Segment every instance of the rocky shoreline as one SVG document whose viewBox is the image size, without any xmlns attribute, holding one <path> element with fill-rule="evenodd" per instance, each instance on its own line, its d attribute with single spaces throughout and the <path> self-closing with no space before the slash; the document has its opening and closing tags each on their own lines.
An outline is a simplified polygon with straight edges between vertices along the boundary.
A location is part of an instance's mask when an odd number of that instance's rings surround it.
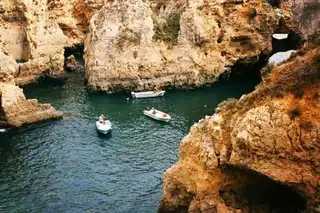
<svg viewBox="0 0 320 213">
<path fill-rule="evenodd" d="M 296 212 L 304 210 L 308 212 L 316 212 L 320 201 L 318 195 L 319 167 L 318 148 L 320 120 L 318 115 L 319 105 L 318 89 L 320 85 L 319 65 L 320 49 L 310 43 L 310 47 L 306 47 L 288 61 L 274 68 L 253 93 L 244 96 L 239 100 L 229 100 L 219 104 L 215 114 L 200 121 L 191 128 L 189 133 L 182 141 L 180 146 L 179 161 L 171 168 L 166 171 L 164 178 L 164 194 L 160 203 L 159 212 L 181 212 L 179 209 L 184 209 L 182 212 L 271 212 L 272 205 L 265 203 L 256 203 L 250 198 L 240 193 L 239 189 L 245 190 L 251 183 L 263 181 L 260 176 L 250 175 L 245 171 L 254 171 L 275 182 L 288 186 L 299 195 L 305 209 L 290 209 L 290 206 L 277 206 L 281 212 Z M 245 199 L 231 203 L 224 199 L 221 190 L 227 190 L 235 192 L 234 199 Z M 258 183 L 256 197 L 260 196 Z M 225 170 L 225 166 L 231 166 L 231 169 Z M 187 174 L 195 174 L 191 176 Z"/>
<path fill-rule="evenodd" d="M 272 34 L 276 31 L 297 31 L 297 26 L 292 18 L 292 6 L 288 0 L 280 9 L 267 2 L 255 0 L 249 2 L 241 1 L 219 1 L 215 2 L 189 1 L 176 3 L 170 0 L 166 2 L 140 1 L 124 1 L 120 0 L 104 2 L 99 0 L 93 1 L 74 0 L 57 2 L 53 1 L 35 0 L 37 1 L 5 2 L 0 4 L 0 49 L 6 60 L 10 58 L 15 60 L 14 67 L 8 70 L 2 69 L 2 74 L 17 86 L 35 82 L 39 77 L 62 78 L 64 74 L 64 66 L 71 70 L 76 66 L 74 59 L 72 67 L 65 66 L 65 49 L 80 44 L 84 44 L 84 52 L 86 79 L 88 88 L 95 91 L 115 92 L 119 91 L 148 90 L 155 86 L 164 87 L 200 87 L 217 81 L 220 75 L 230 71 L 230 67 L 238 61 L 256 57 L 263 53 L 272 52 Z M 0 82 L 6 83 L 7 79 Z"/>
<path fill-rule="evenodd" d="M 94 91 L 113 92 L 134 90 L 139 91 L 152 89 L 156 87 L 199 87 L 214 82 L 238 62 L 269 54 L 273 51 L 272 38 L 273 33 L 286 33 L 298 35 L 309 42 L 286 62 L 273 66 L 267 66 L 261 71 L 263 81 L 254 92 L 237 100 L 229 100 L 220 104 L 214 115 L 203 119 L 193 126 L 181 143 L 179 161 L 165 173 L 163 198 L 160 203 L 159 212 L 273 212 L 275 207 L 288 212 L 303 211 L 320 213 L 319 180 L 319 116 L 319 44 L 317 31 L 320 24 L 319 3 L 315 0 L 294 1 L 228 0 L 207 1 L 197 0 L 178 1 L 170 0 L 161 1 L 123 0 L 104 1 L 100 0 L 88 1 L 81 0 L 61 1 L 30 0 L 0 2 L 0 122 L 17 127 L 29 123 L 64 116 L 48 104 L 39 104 L 36 99 L 27 100 L 19 86 L 35 82 L 41 75 L 60 79 L 64 74 L 64 66 L 71 70 L 77 69 L 77 64 L 73 57 L 68 57 L 69 65 L 65 65 L 65 49 L 84 43 L 85 76 L 88 88 Z M 243 193 L 253 182 L 258 186 L 270 182 L 270 188 L 288 187 L 294 196 L 291 201 L 298 204 L 293 207 L 253 201 L 251 197 Z M 283 189 L 283 197 L 288 189 Z"/>
</svg>

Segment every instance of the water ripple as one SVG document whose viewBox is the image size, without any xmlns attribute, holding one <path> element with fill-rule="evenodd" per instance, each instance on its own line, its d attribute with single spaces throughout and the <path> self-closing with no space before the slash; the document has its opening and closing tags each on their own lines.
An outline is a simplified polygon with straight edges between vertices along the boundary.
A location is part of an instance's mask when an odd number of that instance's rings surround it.
<svg viewBox="0 0 320 213">
<path fill-rule="evenodd" d="M 26 126 L 18 130 L 9 131 L 0 135 L 0 212 L 44 212 L 48 213 L 71 212 L 75 213 L 80 212 L 147 213 L 155 212 L 161 195 L 163 172 L 177 160 L 179 142 L 188 131 L 191 125 L 205 115 L 211 113 L 218 102 L 228 97 L 238 97 L 246 90 L 241 83 L 234 91 L 225 86 L 185 92 L 179 91 L 168 92 L 164 98 L 137 100 L 127 100 L 127 94 L 108 95 L 88 93 L 84 87 L 83 76 L 80 74 L 68 79 L 66 83 L 61 86 L 42 84 L 35 85 L 25 88 L 27 98 L 38 98 L 40 102 L 49 102 L 59 110 L 72 113 L 71 117 L 62 120 L 31 125 Z M 143 115 L 143 110 L 152 106 L 164 111 L 168 111 L 172 118 L 171 122 L 167 124 L 155 121 Z M 102 112 L 113 124 L 112 134 L 106 136 L 100 135 L 95 131 L 95 121 Z"/>
</svg>

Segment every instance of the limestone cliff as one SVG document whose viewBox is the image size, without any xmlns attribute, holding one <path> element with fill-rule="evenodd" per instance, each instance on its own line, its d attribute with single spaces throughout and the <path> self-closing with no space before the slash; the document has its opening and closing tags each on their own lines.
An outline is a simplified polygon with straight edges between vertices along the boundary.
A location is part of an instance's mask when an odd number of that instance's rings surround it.
<svg viewBox="0 0 320 213">
<path fill-rule="evenodd" d="M 292 14 L 296 23 L 297 29 L 304 38 L 307 38 L 313 35 L 315 31 L 319 32 L 320 28 L 320 2 L 316 0 L 304 0 L 300 1 L 290 0 L 286 0 L 284 4 L 287 7 L 291 8 Z"/>
<path fill-rule="evenodd" d="M 94 11 L 102 6 L 103 2 L 102 0 L 91 1 L 85 0 L 60 1 L 58 0 L 35 0 L 31 1 L 25 0 L 20 0 L 16 1 L 0 1 L 0 50 L 13 57 L 19 64 L 19 70 L 14 76 L 16 83 L 20 85 L 33 82 L 41 75 L 45 75 L 56 78 L 62 76 L 64 72 L 63 68 L 64 64 L 64 48 L 76 44 L 83 43 L 83 41 L 88 29 L 88 21 Z"/>
<path fill-rule="evenodd" d="M 49 104 L 39 104 L 37 100 L 34 99 L 28 100 L 25 97 L 22 89 L 15 85 L 15 81 L 14 76 L 18 71 L 18 65 L 12 57 L 6 55 L 2 52 L 0 52 L 0 123 L 18 127 L 25 123 L 30 123 L 43 120 L 57 118 L 62 118 L 62 113 L 57 111 Z"/>
<path fill-rule="evenodd" d="M 267 73 L 263 81 L 254 92 L 244 96 L 239 100 L 229 100 L 222 103 L 218 106 L 214 115 L 201 120 L 191 128 L 190 132 L 181 142 L 178 162 L 164 173 L 164 194 L 160 203 L 159 212 L 200 212 L 204 213 L 215 212 L 292 212 L 299 212 L 303 210 L 307 212 L 319 212 L 320 200 L 319 182 L 320 178 L 320 160 L 319 153 L 320 118 L 319 114 L 320 104 L 319 90 L 320 86 L 320 49 L 317 45 L 308 44 L 287 62 L 273 68 L 267 68 Z M 280 187 L 286 187 L 283 191 Z"/>
<path fill-rule="evenodd" d="M 254 57 L 272 51 L 271 36 L 281 24 L 287 30 L 294 29 L 295 25 L 292 21 L 291 11 L 289 7 L 279 8 L 274 7 L 266 1 L 255 0 L 245 1 L 206 1 L 198 0 L 176 1 L 158 1 L 127 0 L 106 1 L 103 8 L 93 16 L 90 22 L 89 33 L 85 42 L 86 77 L 90 88 L 94 90 L 110 91 L 127 90 L 144 90 L 159 86 L 163 87 L 170 86 L 179 87 L 188 86 L 195 87 L 216 81 L 220 74 L 228 70 L 237 60 Z"/>
</svg>

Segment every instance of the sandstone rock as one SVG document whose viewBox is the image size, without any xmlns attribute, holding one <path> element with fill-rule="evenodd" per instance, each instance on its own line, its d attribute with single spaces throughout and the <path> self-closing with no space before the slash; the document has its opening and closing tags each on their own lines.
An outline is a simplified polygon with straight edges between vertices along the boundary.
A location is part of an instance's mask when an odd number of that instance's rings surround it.
<svg viewBox="0 0 320 213">
<path fill-rule="evenodd" d="M 94 90 L 110 91 L 127 90 L 146 90 L 158 86 L 170 86 L 179 87 L 190 86 L 195 87 L 216 81 L 221 73 L 227 70 L 226 65 L 234 64 L 238 59 L 248 57 L 257 56 L 261 53 L 271 51 L 271 45 L 272 35 L 282 17 L 276 16 L 276 10 L 267 3 L 261 4 L 258 0 L 240 3 L 231 1 L 219 2 L 209 2 L 197 0 L 191 0 L 182 2 L 168 1 L 161 3 L 128 0 L 107 1 L 102 9 L 93 16 L 90 22 L 89 33 L 85 42 L 85 69 L 89 87 Z M 290 21 L 290 11 L 283 10 L 282 14 Z M 287 24 L 289 28 L 294 25 L 288 21 Z"/>
<path fill-rule="evenodd" d="M 0 117 L 3 117 L 7 124 L 18 127 L 25 123 L 30 123 L 48 119 L 54 119 L 62 117 L 62 113 L 57 111 L 49 104 L 39 104 L 36 99 L 32 99 L 26 100 L 22 89 L 12 84 L 6 84 L 0 83 L 1 111 L 4 114 Z"/>
<path fill-rule="evenodd" d="M 61 29 L 66 36 L 68 37 L 67 46 L 72 46 L 76 44 L 82 44 L 89 30 L 89 22 L 94 12 L 99 9 L 103 6 L 104 2 L 103 0 L 62 0 L 58 1 L 50 1 L 48 5 L 49 10 L 48 14 L 54 19 Z"/>
<path fill-rule="evenodd" d="M 297 193 L 301 196 L 294 201 L 287 201 L 288 205 L 284 207 L 276 206 L 280 212 L 293 212 L 298 210 L 292 207 L 299 204 L 300 211 L 306 208 L 306 212 L 315 212 L 320 203 L 320 194 L 318 185 L 320 175 L 319 140 L 320 118 L 319 114 L 320 104 L 318 92 L 320 87 L 319 62 L 320 48 L 313 49 L 307 48 L 299 51 L 297 55 L 278 66 L 271 72 L 266 80 L 252 93 L 242 97 L 241 101 L 227 101 L 219 105 L 219 112 L 211 117 L 201 120 L 191 128 L 189 133 L 181 142 L 178 162 L 171 168 L 166 171 L 164 176 L 163 197 L 160 203 L 159 212 L 174 212 L 180 209 L 185 209 L 180 212 L 234 212 L 240 210 L 244 212 L 270 212 L 274 210 L 268 202 L 258 199 L 279 199 L 283 196 L 277 192 L 270 197 L 270 192 L 264 195 L 265 191 L 274 187 L 276 191 L 285 186 L 292 188 L 285 197 Z M 252 198 L 248 193 L 253 185 L 257 191 Z"/>
<path fill-rule="evenodd" d="M 0 50 L 9 54 L 20 63 L 20 70 L 15 78 L 17 84 L 21 85 L 33 82 L 41 75 L 48 75 L 49 77 L 58 78 L 62 76 L 64 72 L 64 48 L 76 44 L 83 43 L 84 39 L 88 30 L 88 23 L 91 16 L 94 11 L 100 8 L 103 4 L 103 0 L 73 0 L 69 1 L 43 0 L 35 0 L 33 1 L 24 0 L 20 1 L 4 1 L 0 2 L 0 28 Z"/>
<path fill-rule="evenodd" d="M 305 0 L 299 1 L 291 0 L 287 0 L 285 1 L 284 2 L 284 7 L 288 7 L 291 8 L 293 17 L 297 24 L 297 26 L 296 30 L 301 33 L 302 36 L 306 39 L 307 39 L 311 36 L 317 32 L 319 32 L 320 26 L 320 18 L 319 1 L 317 0 Z"/>
<path fill-rule="evenodd" d="M 4 53 L 0 51 L 0 123 L 4 124 L 18 127 L 25 123 L 30 123 L 43 120 L 54 118 L 62 118 L 62 113 L 56 111 L 53 107 L 48 104 L 39 104 L 36 99 L 26 100 L 24 95 L 22 89 L 15 85 L 15 81 L 14 76 L 18 74 L 20 68 L 13 58 L 4 54 Z"/>
<path fill-rule="evenodd" d="M 65 63 L 67 64 L 65 65 L 68 70 L 71 71 L 75 71 L 79 69 L 79 65 L 74 56 L 75 55 L 71 55 L 68 57 L 67 58 Z"/>
<path fill-rule="evenodd" d="M 15 60 L 11 57 L 6 55 L 2 52 L 0 50 L 0 82 L 9 83 L 15 84 L 14 83 L 14 76 L 17 74 L 18 70 L 18 65 Z"/>
</svg>

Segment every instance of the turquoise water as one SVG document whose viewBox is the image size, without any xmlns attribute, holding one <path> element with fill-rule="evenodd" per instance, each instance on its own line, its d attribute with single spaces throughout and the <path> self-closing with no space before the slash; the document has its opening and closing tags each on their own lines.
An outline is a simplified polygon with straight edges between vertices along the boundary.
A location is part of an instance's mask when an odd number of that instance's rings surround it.
<svg viewBox="0 0 320 213">
<path fill-rule="evenodd" d="M 170 90 L 161 98 L 133 100 L 126 94 L 116 94 L 110 95 L 98 93 L 90 93 L 84 88 L 83 74 L 69 74 L 67 81 L 63 84 L 41 83 L 24 88 L 26 96 L 30 98 L 36 98 L 42 103 L 50 103 L 57 109 L 72 115 L 62 120 L 42 122 L 37 124 L 28 125 L 16 130 L 10 130 L 7 134 L 0 133 L 0 212 L 65 212 L 80 213 L 85 212 L 140 213 L 155 213 L 162 194 L 162 180 L 164 171 L 177 161 L 179 144 L 181 140 L 188 132 L 191 125 L 206 115 L 211 115 L 218 103 L 227 98 L 232 97 L 238 98 L 243 94 L 251 91 L 256 83 L 246 78 L 233 81 L 221 82 L 206 88 L 193 90 Z M 173 120 L 168 124 L 161 123 L 144 116 L 141 112 L 148 107 L 154 107 L 160 110 L 168 112 Z M 96 132 L 94 123 L 97 116 L 102 113 L 113 123 L 112 134 L 106 136 L 100 135 Z"/>
</svg>

